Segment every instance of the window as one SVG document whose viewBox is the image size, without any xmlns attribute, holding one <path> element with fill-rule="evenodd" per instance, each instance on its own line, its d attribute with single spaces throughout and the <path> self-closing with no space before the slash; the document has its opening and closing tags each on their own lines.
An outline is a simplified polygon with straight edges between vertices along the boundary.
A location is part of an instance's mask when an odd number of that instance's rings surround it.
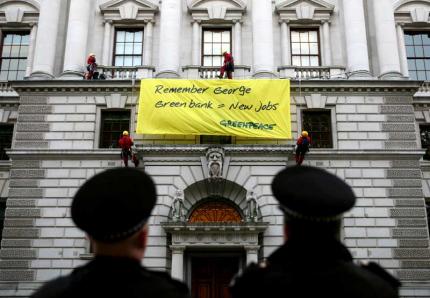
<svg viewBox="0 0 430 298">
<path fill-rule="evenodd" d="M 291 49 L 292 65 L 297 66 L 320 66 L 320 61 L 319 37 L 317 29 L 291 29 Z"/>
<path fill-rule="evenodd" d="M 123 131 L 125 130 L 129 131 L 130 123 L 130 111 L 102 111 L 101 116 L 101 123 L 100 144 L 100 148 L 118 148 L 118 141 L 121 136 Z"/>
<path fill-rule="evenodd" d="M 223 57 L 222 55 L 224 51 L 231 53 L 231 29 L 203 29 L 203 45 L 202 66 L 214 66 L 218 67 L 222 66 L 223 62 Z"/>
<path fill-rule="evenodd" d="M 430 145 L 430 125 L 429 125 L 424 124 L 419 126 L 420 130 L 421 144 L 422 148 L 428 148 Z"/>
<path fill-rule="evenodd" d="M 117 29 L 115 32 L 115 41 L 114 62 L 114 66 L 142 66 L 143 44 L 143 29 Z"/>
<path fill-rule="evenodd" d="M 224 136 L 206 135 L 201 135 L 200 138 L 200 144 L 232 144 L 232 137 L 230 136 Z"/>
<path fill-rule="evenodd" d="M 0 198 L 0 243 L 1 245 L 2 236 L 4 225 L 5 214 L 6 206 L 6 199 L 4 198 Z"/>
<path fill-rule="evenodd" d="M 24 78 L 26 70 L 27 63 L 27 59 L 29 44 L 29 32 L 5 32 L 2 37 L 1 56 L 1 61 L 0 80 L 20 80 Z"/>
<path fill-rule="evenodd" d="M 11 124 L 4 124 L 0 125 L 0 160 L 9 160 L 9 158 L 5 150 L 11 148 L 12 139 L 13 133 L 13 127 L 15 127 Z"/>
<path fill-rule="evenodd" d="M 333 148 L 332 132 L 331 119 L 331 111 L 323 110 L 306 110 L 302 112 L 302 129 L 308 131 L 311 138 L 311 144 L 312 148 Z"/>
<path fill-rule="evenodd" d="M 425 198 L 426 211 L 427 215 L 427 220 L 429 235 L 430 237 L 430 198 Z"/>
<path fill-rule="evenodd" d="M 430 80 L 430 32 L 405 32 L 405 42 L 407 55 L 408 65 L 409 74 L 411 79 L 416 80 Z"/>
</svg>

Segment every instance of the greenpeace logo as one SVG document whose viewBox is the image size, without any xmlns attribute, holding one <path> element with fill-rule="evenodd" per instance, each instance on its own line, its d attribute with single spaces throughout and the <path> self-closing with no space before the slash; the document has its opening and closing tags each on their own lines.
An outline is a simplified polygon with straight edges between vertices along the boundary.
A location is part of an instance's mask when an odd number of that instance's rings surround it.
<svg viewBox="0 0 430 298">
<path fill-rule="evenodd" d="M 227 127 L 243 128 L 247 129 L 264 130 L 273 130 L 276 125 L 277 124 L 272 124 L 253 122 L 245 122 L 230 120 L 220 120 L 220 125 Z"/>
</svg>

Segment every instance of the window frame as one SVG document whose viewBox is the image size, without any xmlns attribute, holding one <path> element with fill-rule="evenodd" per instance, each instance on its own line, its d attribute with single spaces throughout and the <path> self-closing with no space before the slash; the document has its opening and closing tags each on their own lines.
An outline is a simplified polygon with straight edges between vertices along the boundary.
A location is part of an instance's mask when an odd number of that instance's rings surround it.
<svg viewBox="0 0 430 298">
<path fill-rule="evenodd" d="M 9 79 L 10 66 L 10 62 L 7 71 L 6 81 L 12 80 L 23 80 L 25 77 L 29 56 L 29 51 L 31 44 L 31 39 L 30 41 L 31 33 L 31 29 L 18 29 L 20 30 L 13 29 L 9 30 L 5 29 L 0 31 L 0 76 L 3 72 L 1 69 L 4 59 L 13 60 L 18 60 L 18 66 L 21 60 L 25 60 L 25 68 L 22 70 L 17 69 L 11 70 L 16 72 L 15 78 Z M 4 40 L 7 34 L 21 35 L 21 40 L 24 35 L 28 36 L 27 53 L 26 57 L 21 57 L 17 56 L 3 57 L 4 44 Z M 18 73 L 21 72 L 24 74 L 22 78 L 18 79 Z M 20 42 L 19 47 L 20 47 L 19 54 L 21 51 L 22 43 Z"/>
<path fill-rule="evenodd" d="M 413 35 L 422 35 L 427 34 L 430 38 L 430 30 L 420 30 L 417 28 L 414 29 L 413 28 L 409 29 L 405 29 L 403 33 L 404 37 L 405 52 L 406 58 L 408 75 L 411 80 L 430 80 L 430 53 L 427 57 L 425 54 L 425 46 L 428 46 L 430 49 L 430 44 L 426 45 L 422 44 L 423 45 L 414 45 L 416 44 L 408 45 L 407 42 L 406 37 L 411 36 L 413 41 Z M 417 61 L 416 60 L 424 60 L 424 68 L 423 70 L 425 77 L 424 79 L 420 79 L 417 72 L 422 71 L 417 69 L 411 70 L 409 66 L 409 60 Z M 423 56 L 417 56 L 415 55 L 417 47 L 421 47 L 423 52 Z M 412 46 L 414 50 L 414 57 L 408 55 L 408 46 Z M 428 60 L 429 68 L 426 68 L 426 62 Z M 412 72 L 416 74 L 414 79 L 411 74 Z M 415 69 L 416 67 L 416 61 L 415 63 Z"/>
<path fill-rule="evenodd" d="M 314 27 L 316 26 L 312 26 L 310 27 L 290 27 L 289 30 L 289 37 L 290 57 L 291 64 L 292 66 L 301 67 L 321 67 L 322 65 L 322 50 L 321 39 L 320 26 Z M 306 55 L 301 55 L 303 54 L 297 55 L 293 54 L 293 45 L 292 34 L 294 31 L 299 32 L 308 32 L 312 31 L 316 32 L 317 36 L 318 54 L 319 55 L 314 55 L 310 54 Z M 316 66 L 311 66 L 295 65 L 293 62 L 293 58 L 294 56 L 303 57 L 318 57 L 318 65 Z M 298 44 L 302 44 L 301 40 Z M 311 42 L 307 42 L 308 45 Z"/>
<path fill-rule="evenodd" d="M 112 112 L 112 113 L 116 112 L 120 112 L 129 113 L 129 120 L 128 131 L 133 131 L 132 125 L 133 121 L 132 116 L 132 109 L 129 109 L 125 108 L 123 109 L 100 109 L 99 114 L 101 115 L 98 117 L 99 121 L 99 130 L 97 134 L 98 138 L 95 143 L 97 144 L 98 148 L 103 149 L 115 149 L 119 148 L 117 142 L 115 143 L 116 147 L 104 147 L 102 146 L 103 138 L 102 134 L 104 133 L 103 127 L 104 121 L 103 117 L 103 113 L 107 113 Z M 118 141 L 121 135 L 120 134 L 116 140 L 117 141 Z M 121 129 L 119 132 L 121 133 L 122 131 L 127 129 Z"/>
<path fill-rule="evenodd" d="M 2 213 L 4 214 L 0 216 L 0 248 L 2 248 L 1 245 L 2 240 L 3 232 L 5 225 L 4 227 L 4 222 L 6 218 L 7 199 L 8 198 L 0 197 L 0 198 L 0 210 L 3 209 L 4 209 L 4 213 L 0 211 L 0 215 Z"/>
<path fill-rule="evenodd" d="M 331 140 L 331 147 L 321 147 L 323 148 L 314 147 L 314 141 L 312 137 L 311 133 L 309 133 L 311 137 L 311 146 L 312 150 L 325 150 L 336 149 L 337 147 L 337 134 L 336 125 L 335 108 L 334 106 L 332 107 L 327 107 L 320 109 L 321 108 L 316 109 L 303 107 L 297 109 L 297 120 L 298 132 L 297 134 L 299 135 L 301 131 L 305 129 L 303 123 L 303 112 L 318 112 L 318 111 L 322 112 L 326 112 L 330 114 L 330 118 Z"/>
<path fill-rule="evenodd" d="M 226 26 L 220 27 L 213 27 L 207 26 L 209 27 L 202 27 L 201 32 L 201 50 L 200 54 L 201 66 L 218 68 L 222 66 L 223 65 L 223 61 L 222 52 L 220 56 L 221 58 L 221 65 L 217 66 L 218 65 L 206 66 L 204 64 L 204 60 L 205 56 L 204 51 L 205 40 L 204 37 L 205 31 L 213 31 L 211 32 L 217 31 L 221 32 L 225 31 L 229 31 L 230 39 L 229 43 L 230 48 L 230 52 L 232 55 L 233 51 L 233 31 L 231 27 L 224 27 Z M 208 56 L 214 57 L 218 57 L 218 55 L 212 55 L 214 54 L 210 55 L 205 55 Z M 222 46 L 223 44 L 221 40 L 221 53 L 223 48 Z M 213 40 L 212 42 L 212 50 L 213 48 Z"/>
<path fill-rule="evenodd" d="M 111 63 L 112 61 L 112 66 L 117 67 L 138 67 L 143 66 L 144 60 L 143 62 L 144 56 L 144 49 L 145 43 L 144 45 L 145 37 L 145 28 L 142 26 L 137 27 L 121 26 L 115 26 L 114 29 L 114 33 L 112 54 L 112 58 Z M 128 66 L 119 66 L 115 65 L 116 58 L 117 32 L 123 30 L 123 31 L 127 30 L 131 30 L 135 32 L 140 31 L 142 32 L 142 51 L 140 57 L 141 55 L 141 63 L 140 65 Z M 137 56 L 139 55 L 129 54 L 124 54 L 122 55 L 117 55 L 124 57 L 129 56 L 134 57 L 132 56 Z M 133 44 L 134 46 L 134 42 L 133 40 Z"/>
<path fill-rule="evenodd" d="M 14 140 L 13 139 L 14 132 L 15 126 L 13 123 L 0 123 L 0 135 L 4 134 L 3 133 L 2 127 L 7 127 L 11 128 L 10 134 L 11 132 L 10 139 L 10 146 L 7 148 L 11 148 Z M 5 151 L 6 147 L 0 146 L 0 161 L 9 161 L 10 159 L 6 153 Z M 0 145 L 3 145 L 2 141 L 1 143 L 0 141 Z"/>
</svg>

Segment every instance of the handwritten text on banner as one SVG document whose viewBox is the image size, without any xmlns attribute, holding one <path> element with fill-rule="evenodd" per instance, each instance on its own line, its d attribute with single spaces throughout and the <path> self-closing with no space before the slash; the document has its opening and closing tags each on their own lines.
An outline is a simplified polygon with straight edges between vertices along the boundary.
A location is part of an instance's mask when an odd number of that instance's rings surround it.
<svg viewBox="0 0 430 298">
<path fill-rule="evenodd" d="M 290 103 L 290 80 L 191 80 L 169 79 L 148 79 L 141 82 L 137 129 L 137 133 L 146 134 L 214 135 L 225 135 L 251 137 L 275 138 L 282 139 L 291 138 Z"/>
</svg>

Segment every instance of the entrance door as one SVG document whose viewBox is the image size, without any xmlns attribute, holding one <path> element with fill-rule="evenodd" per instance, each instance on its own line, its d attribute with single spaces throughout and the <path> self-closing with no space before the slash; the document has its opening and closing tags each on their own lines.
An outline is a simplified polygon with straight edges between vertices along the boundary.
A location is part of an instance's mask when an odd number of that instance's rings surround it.
<svg viewBox="0 0 430 298">
<path fill-rule="evenodd" d="M 192 298 L 230 298 L 228 287 L 233 276 L 238 272 L 239 266 L 239 257 L 193 257 L 191 261 L 191 277 L 192 285 L 191 283 Z"/>
</svg>

